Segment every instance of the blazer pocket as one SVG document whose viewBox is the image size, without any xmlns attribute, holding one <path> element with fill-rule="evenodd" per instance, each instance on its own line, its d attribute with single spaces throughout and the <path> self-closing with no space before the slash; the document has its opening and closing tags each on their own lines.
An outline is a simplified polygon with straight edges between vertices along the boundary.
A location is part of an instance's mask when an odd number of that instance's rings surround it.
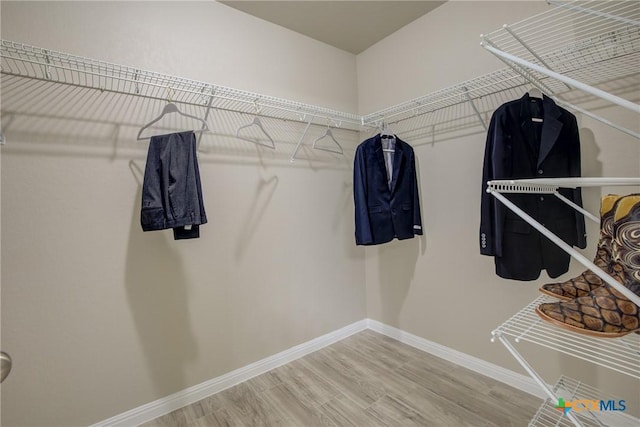
<svg viewBox="0 0 640 427">
<path fill-rule="evenodd" d="M 369 206 L 368 209 L 369 213 L 380 213 L 383 211 L 382 206 L 378 205 L 379 206 Z"/>
<path fill-rule="evenodd" d="M 409 211 L 411 210 L 411 205 L 409 204 L 402 204 L 401 207 L 402 210 Z"/>
<path fill-rule="evenodd" d="M 521 220 L 506 220 L 504 230 L 507 232 L 522 234 L 530 234 L 531 230 L 531 226 L 527 223 Z"/>
</svg>

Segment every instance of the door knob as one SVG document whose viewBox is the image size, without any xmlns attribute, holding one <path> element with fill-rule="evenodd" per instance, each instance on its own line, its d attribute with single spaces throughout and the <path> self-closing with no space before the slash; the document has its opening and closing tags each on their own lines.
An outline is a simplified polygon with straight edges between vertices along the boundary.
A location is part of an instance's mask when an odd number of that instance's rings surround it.
<svg viewBox="0 0 640 427">
<path fill-rule="evenodd" d="M 10 372 L 11 371 L 12 363 L 11 357 L 6 353 L 4 352 L 0 352 L 0 383 L 3 382 Z"/>
</svg>

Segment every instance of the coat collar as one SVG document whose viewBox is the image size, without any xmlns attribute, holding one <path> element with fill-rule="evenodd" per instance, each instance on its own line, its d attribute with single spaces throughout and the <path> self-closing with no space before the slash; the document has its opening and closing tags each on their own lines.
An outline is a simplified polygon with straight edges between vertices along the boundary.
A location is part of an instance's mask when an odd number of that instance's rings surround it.
<svg viewBox="0 0 640 427">
<path fill-rule="evenodd" d="M 541 139 L 537 156 L 537 168 L 543 163 L 555 144 L 563 126 L 562 122 L 558 119 L 561 115 L 561 110 L 550 97 L 543 95 L 543 119 L 541 135 Z M 533 140 L 535 133 L 533 132 L 531 108 L 531 100 L 528 93 L 526 93 L 520 100 L 520 111 L 521 125 L 526 139 L 533 148 L 537 145 Z"/>
</svg>

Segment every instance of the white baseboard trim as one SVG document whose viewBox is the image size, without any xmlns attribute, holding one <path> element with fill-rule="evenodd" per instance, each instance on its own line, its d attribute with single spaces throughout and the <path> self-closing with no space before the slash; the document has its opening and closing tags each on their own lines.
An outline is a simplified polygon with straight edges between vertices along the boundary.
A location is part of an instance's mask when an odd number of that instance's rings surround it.
<svg viewBox="0 0 640 427">
<path fill-rule="evenodd" d="M 501 382 L 542 399 L 546 399 L 546 395 L 535 381 L 529 377 L 470 355 L 436 343 L 372 319 L 367 319 L 367 327 L 372 330 L 428 353 L 446 360 L 481 374 Z"/>
<path fill-rule="evenodd" d="M 352 324 L 281 352 L 215 378 L 183 390 L 115 416 L 101 422 L 94 424 L 90 427 L 136 426 L 147 422 L 187 405 L 194 403 L 200 400 L 283 365 L 348 337 L 367 328 L 367 319 Z"/>
</svg>

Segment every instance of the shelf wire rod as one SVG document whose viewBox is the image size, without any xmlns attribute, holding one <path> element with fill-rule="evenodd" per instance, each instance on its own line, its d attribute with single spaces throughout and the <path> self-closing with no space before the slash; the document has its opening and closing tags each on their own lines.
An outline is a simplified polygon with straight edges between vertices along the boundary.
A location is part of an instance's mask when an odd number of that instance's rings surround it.
<svg viewBox="0 0 640 427">
<path fill-rule="evenodd" d="M 524 335 L 520 340 L 533 343 L 549 349 L 569 355 L 607 368 L 640 379 L 640 371 L 637 360 L 637 355 L 635 355 L 629 360 L 619 360 L 615 354 L 611 354 L 606 357 L 603 356 L 603 350 L 599 351 L 592 349 L 580 347 L 582 343 L 570 344 L 559 339 L 549 336 L 557 333 L 557 329 L 543 332 L 530 333 L 530 336 L 538 339 L 532 339 Z M 505 334 L 509 336 L 514 334 Z"/>
<path fill-rule="evenodd" d="M 591 341 L 584 339 L 571 339 L 571 337 L 567 337 L 567 333 L 555 326 L 551 327 L 545 327 L 538 324 L 538 328 L 531 330 L 527 333 L 521 332 L 520 341 L 525 340 L 534 342 L 538 339 L 546 340 L 548 344 L 559 345 L 571 350 L 577 349 L 584 353 L 592 353 L 602 361 L 613 360 L 624 368 L 636 369 L 640 375 L 640 361 L 637 357 L 637 350 L 635 350 L 623 340 L 609 340 L 607 347 L 603 343 L 596 345 Z M 514 337 L 519 336 L 517 330 L 507 331 L 500 329 L 503 334 L 509 335 Z M 572 332 L 573 337 L 580 337 L 576 333 Z"/>
<path fill-rule="evenodd" d="M 536 327 L 541 323 L 542 319 L 539 319 L 529 325 L 521 334 L 515 337 L 515 343 L 519 343 L 522 338 L 526 336 Z"/>
<path fill-rule="evenodd" d="M 589 14 L 620 22 L 626 25 L 630 25 L 640 27 L 640 22 L 628 19 L 615 15 L 604 12 L 599 11 L 560 1 L 554 0 L 547 0 L 547 3 L 551 4 L 555 6 L 565 8 L 571 10 Z"/>
<path fill-rule="evenodd" d="M 525 42 L 507 25 L 504 25 L 504 29 L 517 41 L 539 61 L 542 65 L 551 70 L 553 69 Z M 565 83 L 565 85 L 568 89 L 572 88 Z"/>
<path fill-rule="evenodd" d="M 568 199 L 557 191 L 556 192 L 555 190 L 554 195 L 565 203 L 584 215 L 586 217 L 599 224 L 601 219 L 597 216 L 589 212 L 580 206 Z"/>
<path fill-rule="evenodd" d="M 640 356 L 640 347 L 638 350 L 634 350 L 628 343 L 623 341 L 622 345 L 626 347 L 632 352 L 636 354 L 638 356 Z"/>
<path fill-rule="evenodd" d="M 580 253 L 567 244 L 529 215 L 498 192 L 492 189 L 487 189 L 490 193 L 527 222 L 581 263 L 603 279 L 610 285 L 638 306 L 640 306 L 640 297 L 624 286 L 616 281 L 616 280 L 586 258 Z"/>
<path fill-rule="evenodd" d="M 512 55 L 484 44 L 485 48 L 496 55 L 500 56 L 551 77 L 564 82 L 575 88 L 582 90 L 630 110 L 637 113 L 640 113 L 640 105 L 619 97 L 610 94 L 604 91 L 585 84 L 576 80 L 549 70 L 527 61 L 521 59 Z"/>
<path fill-rule="evenodd" d="M 542 82 L 537 79 L 533 77 L 529 71 L 503 58 L 498 56 L 497 58 L 510 67 L 519 77 L 523 77 L 532 84 L 537 87 L 545 93 L 549 95 L 553 95 L 554 91 Z M 484 41 L 496 49 L 503 50 L 503 49 L 499 47 L 487 36 L 483 35 L 481 45 Z"/>
<path fill-rule="evenodd" d="M 487 126 L 482 116 L 478 110 L 472 99 L 470 98 L 468 89 L 464 86 L 462 87 L 464 96 L 466 100 L 471 106 L 476 115 L 484 129 L 487 130 Z"/>
<path fill-rule="evenodd" d="M 551 97 L 560 105 L 572 110 L 576 111 L 593 119 L 609 126 L 619 131 L 640 140 L 640 133 L 629 129 L 619 125 L 607 119 L 595 114 L 588 111 L 569 102 L 563 100 L 556 96 Z"/>
<path fill-rule="evenodd" d="M 557 398 L 555 394 L 537 373 L 511 344 L 506 338 L 499 334 L 498 333 L 497 337 L 505 347 L 525 370 L 529 375 L 542 389 L 552 401 L 557 401 Z M 583 425 L 570 411 L 566 414 L 576 427 L 583 427 Z"/>
</svg>

